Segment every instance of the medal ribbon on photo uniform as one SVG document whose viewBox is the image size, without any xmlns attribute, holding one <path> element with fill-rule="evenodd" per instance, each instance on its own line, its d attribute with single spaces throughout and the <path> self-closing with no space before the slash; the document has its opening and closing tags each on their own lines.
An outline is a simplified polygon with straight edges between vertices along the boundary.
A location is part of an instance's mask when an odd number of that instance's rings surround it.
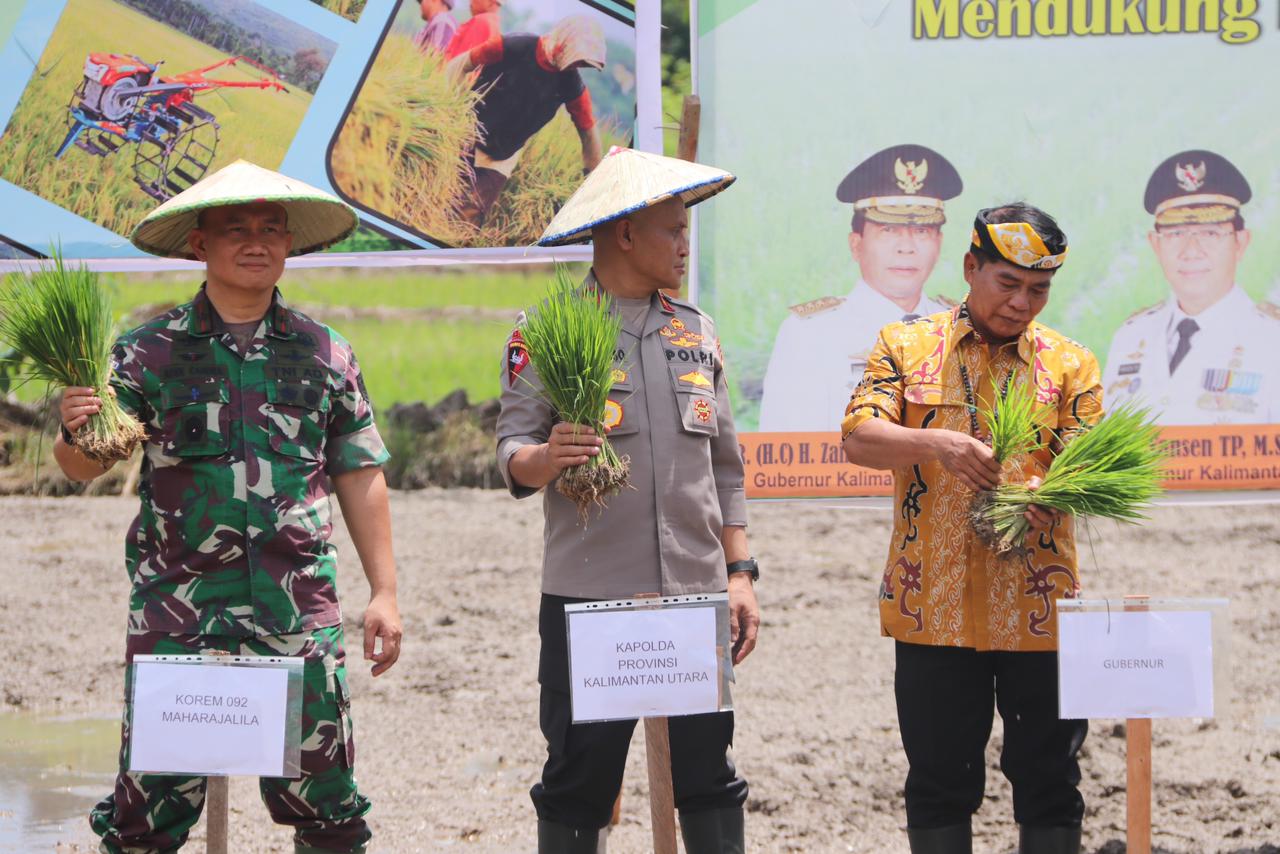
<svg viewBox="0 0 1280 854">
<path fill-rule="evenodd" d="M 1053 253 L 1033 227 L 1027 223 L 987 223 L 983 221 L 984 210 L 976 217 L 971 239 L 972 244 L 999 256 L 1018 266 L 1029 269 L 1056 269 L 1064 263 L 1067 253 L 1065 245 L 1059 253 Z"/>
</svg>

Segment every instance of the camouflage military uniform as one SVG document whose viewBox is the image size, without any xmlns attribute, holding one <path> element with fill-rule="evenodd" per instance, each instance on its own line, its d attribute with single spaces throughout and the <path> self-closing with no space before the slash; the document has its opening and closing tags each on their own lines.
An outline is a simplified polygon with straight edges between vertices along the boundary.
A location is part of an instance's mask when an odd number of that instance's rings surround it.
<svg viewBox="0 0 1280 854">
<path fill-rule="evenodd" d="M 287 308 L 278 292 L 248 347 L 242 351 L 201 289 L 195 299 L 123 336 L 116 345 L 114 388 L 120 403 L 147 426 L 140 511 L 127 536 L 126 562 L 132 584 L 127 655 L 222 650 L 238 654 L 305 656 L 301 779 L 262 778 L 260 790 L 274 821 L 296 827 L 298 844 L 329 850 L 359 850 L 370 835 L 362 817 L 370 805 L 357 791 L 352 770 L 353 749 L 333 546 L 329 544 L 331 475 L 383 464 L 387 458 L 351 347 L 331 329 Z M 182 844 L 204 805 L 204 778 L 129 774 L 127 712 L 115 792 L 93 810 L 90 821 L 107 851 L 167 851 Z"/>
</svg>

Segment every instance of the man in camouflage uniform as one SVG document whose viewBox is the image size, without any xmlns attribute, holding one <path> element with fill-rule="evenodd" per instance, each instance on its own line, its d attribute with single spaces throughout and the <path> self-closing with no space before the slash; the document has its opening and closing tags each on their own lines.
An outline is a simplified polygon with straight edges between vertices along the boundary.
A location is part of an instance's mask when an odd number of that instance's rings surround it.
<svg viewBox="0 0 1280 854">
<path fill-rule="evenodd" d="M 241 655 L 296 656 L 305 658 L 300 778 L 261 778 L 261 794 L 275 822 L 294 826 L 296 851 L 362 851 L 371 834 L 363 820 L 370 803 L 358 792 L 353 773 L 354 751 L 344 659 L 342 618 L 336 595 L 330 493 L 335 492 L 372 590 L 364 619 L 364 648 L 376 677 L 398 658 L 400 637 L 387 494 L 381 467 L 387 457 L 351 346 L 330 328 L 288 308 L 276 288 L 286 256 L 322 248 L 354 229 L 355 215 L 337 199 L 276 174 L 239 161 L 167 202 L 140 225 L 131 239 L 144 251 L 205 261 L 208 279 L 195 298 L 119 338 L 110 393 L 147 428 L 138 514 L 126 538 L 126 562 L 132 585 L 125 660 L 140 654 L 194 654 L 216 650 Z M 128 772 L 130 676 L 125 677 L 125 723 L 116 788 L 90 813 L 104 852 L 167 852 L 183 845 L 204 804 L 205 778 Z M 101 405 L 95 389 L 67 388 L 61 403 L 63 431 L 54 446 L 58 463 L 73 480 L 89 480 L 107 471 L 78 452 L 74 434 Z"/>
</svg>

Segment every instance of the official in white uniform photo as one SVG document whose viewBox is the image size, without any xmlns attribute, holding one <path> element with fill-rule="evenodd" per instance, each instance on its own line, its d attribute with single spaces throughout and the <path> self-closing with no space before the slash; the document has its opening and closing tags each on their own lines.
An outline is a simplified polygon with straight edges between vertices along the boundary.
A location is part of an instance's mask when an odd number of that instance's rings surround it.
<svg viewBox="0 0 1280 854">
<path fill-rule="evenodd" d="M 858 266 L 861 276 L 846 296 L 826 296 L 793 306 L 778 331 L 763 383 L 759 430 L 764 431 L 839 431 L 844 409 L 863 373 L 867 355 L 881 327 L 889 323 L 946 310 L 954 303 L 924 296 L 923 289 L 938 259 L 945 220 L 944 202 L 961 194 L 962 182 L 954 166 L 940 154 L 922 145 L 906 144 L 889 147 L 865 159 L 842 180 L 835 193 L 839 201 L 853 204 L 854 210 L 848 244 L 851 257 Z"/>
<path fill-rule="evenodd" d="M 1280 423 L 1280 309 L 1268 303 L 1255 303 L 1238 285 L 1235 274 L 1251 240 L 1240 208 L 1251 199 L 1251 188 L 1242 173 L 1223 156 L 1206 150 L 1190 150 L 1171 156 L 1158 166 L 1145 187 L 1145 208 L 1156 218 L 1148 239 L 1172 291 L 1167 300 L 1133 314 L 1113 337 L 1104 372 L 1105 397 L 1111 406 L 1133 399 L 1152 407 L 1161 423 L 1172 425 Z"/>
</svg>

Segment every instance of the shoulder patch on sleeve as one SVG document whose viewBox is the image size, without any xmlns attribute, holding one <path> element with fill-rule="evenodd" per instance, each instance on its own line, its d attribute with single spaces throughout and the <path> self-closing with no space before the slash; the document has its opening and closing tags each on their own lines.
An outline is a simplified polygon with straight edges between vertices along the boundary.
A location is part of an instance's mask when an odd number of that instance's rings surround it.
<svg viewBox="0 0 1280 854">
<path fill-rule="evenodd" d="M 839 306 L 845 302 L 846 298 L 842 297 L 827 296 L 788 307 L 790 311 L 800 317 L 806 318 L 827 312 Z"/>
<path fill-rule="evenodd" d="M 507 343 L 506 354 L 506 365 L 508 384 L 513 387 L 518 376 L 528 365 L 530 361 L 528 347 L 518 327 L 512 333 Z"/>
</svg>

